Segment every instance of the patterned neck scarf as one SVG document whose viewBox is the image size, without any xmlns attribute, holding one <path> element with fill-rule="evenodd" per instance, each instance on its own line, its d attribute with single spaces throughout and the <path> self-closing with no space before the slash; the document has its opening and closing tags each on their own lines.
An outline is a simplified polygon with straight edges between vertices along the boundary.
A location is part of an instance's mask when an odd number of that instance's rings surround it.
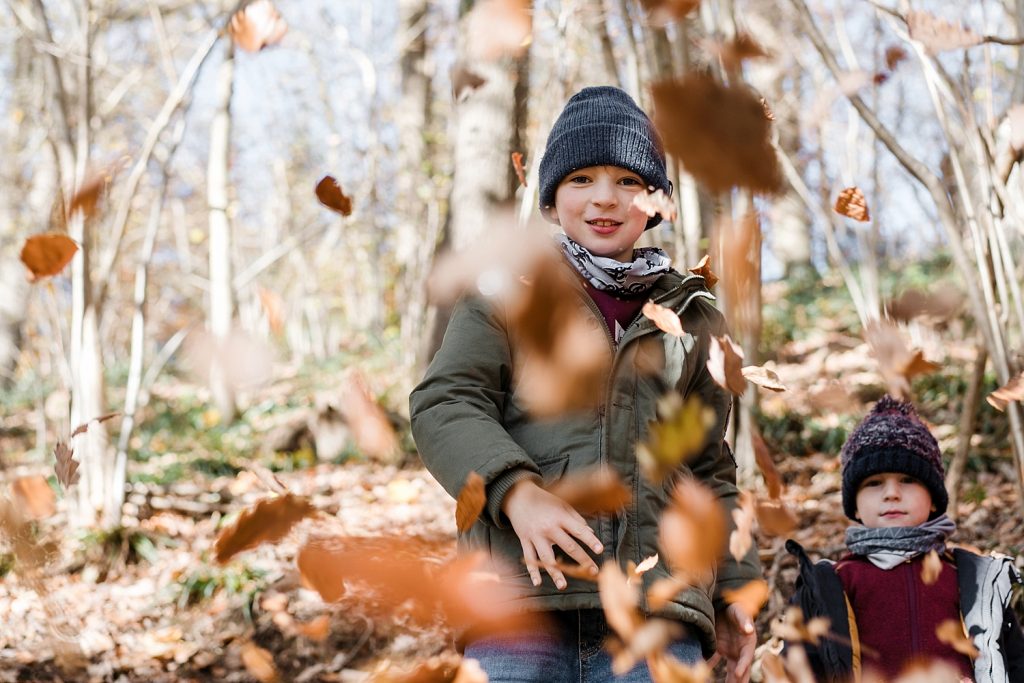
<svg viewBox="0 0 1024 683">
<path fill-rule="evenodd" d="M 558 234 L 556 237 L 566 257 L 587 282 L 596 288 L 613 294 L 631 296 L 645 293 L 662 274 L 670 270 L 670 257 L 660 248 L 648 247 L 633 250 L 633 262 L 621 262 L 610 258 L 595 256 L 588 250 L 564 234 Z"/>
<path fill-rule="evenodd" d="M 911 527 L 869 528 L 860 525 L 849 527 L 846 532 L 845 542 L 850 552 L 854 554 L 864 556 L 876 566 L 884 570 L 890 569 L 921 554 L 934 550 L 940 553 L 945 550 L 945 542 L 956 529 L 956 523 L 944 514 L 920 525 Z"/>
</svg>

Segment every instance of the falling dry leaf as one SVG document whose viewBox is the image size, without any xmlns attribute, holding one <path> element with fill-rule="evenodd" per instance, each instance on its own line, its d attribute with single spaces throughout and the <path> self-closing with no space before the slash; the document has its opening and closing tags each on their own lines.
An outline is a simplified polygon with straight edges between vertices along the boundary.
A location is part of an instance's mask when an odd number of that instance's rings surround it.
<svg viewBox="0 0 1024 683">
<path fill-rule="evenodd" d="M 381 406 L 372 397 L 364 375 L 356 369 L 349 369 L 343 375 L 343 390 L 340 394 L 340 411 L 351 430 L 357 447 L 363 453 L 380 461 L 393 462 L 400 456 L 399 444 L 393 426 Z"/>
<path fill-rule="evenodd" d="M 663 190 L 659 189 L 650 194 L 645 190 L 635 195 L 632 204 L 644 212 L 647 216 L 652 217 L 659 214 L 666 220 L 671 222 L 675 220 L 677 216 L 677 206 Z"/>
<path fill-rule="evenodd" d="M 639 599 L 637 588 L 629 584 L 626 576 L 615 561 L 608 561 L 601 567 L 598 577 L 598 587 L 602 606 L 609 626 L 624 640 L 629 641 L 644 621 L 638 609 Z"/>
<path fill-rule="evenodd" d="M 650 423 L 646 439 L 637 446 L 637 457 L 644 476 L 652 482 L 660 482 L 678 468 L 680 464 L 701 451 L 707 442 L 708 432 L 715 424 L 715 411 L 704 405 L 695 394 L 684 401 L 678 393 L 672 392 L 663 397 L 658 404 L 658 420 Z"/>
<path fill-rule="evenodd" d="M 768 52 L 750 35 L 746 33 L 738 33 L 729 41 L 708 41 L 704 44 L 708 52 L 720 59 L 724 68 L 728 71 L 737 72 L 742 66 L 743 61 L 751 59 L 762 59 L 770 56 Z"/>
<path fill-rule="evenodd" d="M 641 0 L 641 4 L 648 13 L 652 23 L 656 25 L 663 25 L 682 18 L 694 11 L 700 6 L 701 0 Z"/>
<path fill-rule="evenodd" d="M 759 612 L 761 608 L 767 601 L 769 594 L 769 587 L 766 581 L 758 579 L 748 582 L 738 589 L 732 590 L 723 590 L 722 597 L 728 603 L 737 605 L 749 616 L 753 619 Z"/>
<path fill-rule="evenodd" d="M 353 208 L 351 198 L 345 195 L 336 179 L 329 175 L 322 178 L 318 183 L 315 190 L 316 196 L 321 203 L 328 208 L 344 216 L 350 216 Z"/>
<path fill-rule="evenodd" d="M 241 659 L 247 671 L 261 683 L 275 683 L 280 680 L 272 655 L 269 651 L 256 645 L 250 641 L 241 646 Z"/>
<path fill-rule="evenodd" d="M 967 637 L 961 620 L 948 619 L 940 623 L 936 629 L 935 633 L 939 641 L 949 645 L 958 652 L 972 658 L 976 658 L 981 654 L 978 650 L 971 639 Z"/>
<path fill-rule="evenodd" d="M 943 321 L 949 319 L 955 315 L 963 305 L 964 301 L 963 295 L 952 287 L 946 286 L 934 293 L 924 292 L 913 288 L 906 290 L 897 298 L 888 303 L 886 307 L 891 318 L 898 321 L 908 321 L 920 317 Z"/>
<path fill-rule="evenodd" d="M 708 288 L 712 288 L 719 280 L 718 276 L 712 272 L 710 262 L 710 255 L 705 254 L 701 259 L 697 266 L 688 269 L 690 273 L 703 277 Z"/>
<path fill-rule="evenodd" d="M 35 519 L 41 519 L 51 516 L 56 510 L 56 495 L 43 475 L 31 475 L 16 478 L 11 485 L 15 499 L 19 501 L 23 510 L 31 517 Z"/>
<path fill-rule="evenodd" d="M 938 580 L 943 568 L 943 564 L 941 559 L 935 550 L 931 550 L 926 554 L 922 563 L 922 568 L 921 572 L 922 580 L 925 585 L 932 585 Z"/>
<path fill-rule="evenodd" d="M 786 391 L 786 387 L 781 381 L 778 375 L 775 371 L 763 366 L 746 366 L 740 370 L 745 379 L 756 385 L 772 391 L 779 392 Z"/>
<path fill-rule="evenodd" d="M 828 619 L 823 617 L 816 617 L 805 623 L 802 611 L 799 607 L 791 606 L 786 611 L 781 621 L 774 622 L 771 627 L 772 634 L 788 642 L 804 642 L 816 645 L 829 633 L 830 623 Z"/>
<path fill-rule="evenodd" d="M 61 272 L 73 258 L 78 249 L 78 245 L 69 237 L 62 233 L 44 233 L 27 238 L 21 250 L 20 259 L 28 270 L 29 280 L 33 282 L 45 277 L 55 276 Z"/>
<path fill-rule="evenodd" d="M 670 568 L 688 577 L 703 577 L 709 574 L 721 555 L 726 541 L 726 518 L 718 499 L 710 489 L 692 479 L 683 479 L 676 485 L 669 504 L 662 513 L 659 529 L 659 545 Z"/>
<path fill-rule="evenodd" d="M 910 381 L 917 375 L 933 372 L 939 368 L 938 364 L 925 360 L 922 351 L 908 349 L 896 325 L 888 321 L 883 320 L 870 322 L 865 331 L 865 336 L 879 365 L 879 371 L 888 386 L 889 393 L 898 398 L 905 400 L 910 398 Z"/>
<path fill-rule="evenodd" d="M 714 193 L 725 192 L 740 186 L 759 193 L 776 193 L 782 186 L 783 177 L 775 151 L 770 142 L 770 123 L 766 118 L 759 98 L 743 86 L 725 87 L 706 74 L 691 72 L 681 79 L 656 83 L 652 87 L 655 105 L 655 125 L 662 135 L 667 151 L 681 161 L 687 171 Z"/>
<path fill-rule="evenodd" d="M 458 496 L 455 513 L 458 532 L 465 532 L 477 521 L 486 504 L 485 484 L 483 479 L 476 471 L 471 471 L 468 476 Z"/>
<path fill-rule="evenodd" d="M 894 70 L 899 63 L 906 59 L 907 53 L 905 49 L 897 45 L 893 45 L 886 48 L 884 53 L 884 57 L 886 68 L 890 71 Z"/>
<path fill-rule="evenodd" d="M 1024 105 L 1020 104 L 1016 104 L 1008 109 L 1006 115 L 1009 122 L 1010 132 L 1010 145 L 1012 149 L 1017 152 L 1024 150 Z"/>
<path fill-rule="evenodd" d="M 1001 411 L 1005 411 L 1006 406 L 1011 402 L 1024 400 L 1024 371 L 1022 373 L 1012 378 L 1005 384 L 987 396 L 987 400 L 992 406 Z"/>
<path fill-rule="evenodd" d="M 93 419 L 76 427 L 71 434 L 72 439 L 82 433 L 86 433 L 91 424 L 99 424 L 121 415 L 121 412 L 112 412 Z"/>
<path fill-rule="evenodd" d="M 467 51 L 473 59 L 493 61 L 503 57 L 516 57 L 522 54 L 531 41 L 532 17 L 528 0 L 482 0 L 474 4 L 467 18 L 465 34 L 468 38 Z"/>
<path fill-rule="evenodd" d="M 519 152 L 511 152 L 511 158 L 512 164 L 520 184 L 524 187 L 527 187 L 527 183 L 525 171 L 523 163 L 523 154 Z"/>
<path fill-rule="evenodd" d="M 731 215 L 724 215 L 714 222 L 713 243 L 719 255 L 722 271 L 729 275 L 724 279 L 725 299 L 729 304 L 728 315 L 730 324 L 737 334 L 748 335 L 759 328 L 761 316 L 760 310 L 761 294 L 761 259 L 762 245 L 760 221 L 757 212 L 749 211 L 734 219 Z"/>
<path fill-rule="evenodd" d="M 63 486 L 65 490 L 79 481 L 80 474 L 77 470 L 79 465 L 78 461 L 72 459 L 73 451 L 64 441 L 58 441 L 55 447 L 54 452 L 56 462 L 54 467 L 56 476 L 58 480 Z"/>
<path fill-rule="evenodd" d="M 857 187 L 850 187 L 842 190 L 837 197 L 834 207 L 835 212 L 861 222 L 867 222 L 870 220 L 869 213 L 865 198 L 862 191 Z"/>
<path fill-rule="evenodd" d="M 602 468 L 575 473 L 570 473 L 556 481 L 548 488 L 549 492 L 559 497 L 584 516 L 590 516 L 602 513 L 611 513 L 620 511 L 631 502 L 630 490 L 621 480 L 614 470 L 607 468 Z"/>
<path fill-rule="evenodd" d="M 759 527 L 766 536 L 785 536 L 798 526 L 799 520 L 795 514 L 781 500 L 756 500 L 755 505 L 755 514 L 757 518 Z"/>
<path fill-rule="evenodd" d="M 261 305 L 272 333 L 278 335 L 282 334 L 284 329 L 284 304 L 281 296 L 275 292 L 262 286 L 257 286 L 257 294 Z"/>
<path fill-rule="evenodd" d="M 983 41 L 981 36 L 968 28 L 964 28 L 959 22 L 954 24 L 924 11 L 911 11 L 906 13 L 906 20 L 911 38 L 922 43 L 928 53 L 934 55 L 944 51 L 971 47 L 979 44 Z"/>
<path fill-rule="evenodd" d="M 232 16 L 228 28 L 228 33 L 238 46 L 250 52 L 257 52 L 265 47 L 279 44 L 287 31 L 287 25 L 270 0 L 255 0 L 246 5 Z"/>
<path fill-rule="evenodd" d="M 708 664 L 702 659 L 692 665 L 684 663 L 675 658 L 666 650 L 652 652 L 647 658 L 647 662 L 652 680 L 658 683 L 708 683 L 712 678 L 712 671 Z"/>
<path fill-rule="evenodd" d="M 741 561 L 753 545 L 752 527 L 755 519 L 754 502 L 754 496 L 748 491 L 740 491 L 738 506 L 732 512 L 735 528 L 730 534 L 729 547 L 730 554 L 737 562 Z"/>
<path fill-rule="evenodd" d="M 288 494 L 262 500 L 242 512 L 234 523 L 221 531 L 215 543 L 215 558 L 221 565 L 237 554 L 266 542 L 273 543 L 286 536 L 295 524 L 314 513 L 315 509 L 306 498 Z"/>
<path fill-rule="evenodd" d="M 756 463 L 764 479 L 769 498 L 776 500 L 780 498 L 783 488 L 782 480 L 771 454 L 759 430 L 755 427 L 751 431 L 751 436 Z"/>
<path fill-rule="evenodd" d="M 633 576 L 637 577 L 641 576 L 648 571 L 654 568 L 659 562 L 659 554 L 655 554 L 648 557 L 641 561 L 639 565 L 634 569 Z"/>
<path fill-rule="evenodd" d="M 410 668 L 406 667 L 392 667 L 375 673 L 368 679 L 368 683 L 456 683 L 463 661 L 461 656 L 453 652 L 445 652 L 429 658 Z M 466 683 L 473 683 L 472 680 Z"/>
<path fill-rule="evenodd" d="M 565 576 L 582 580 L 591 581 L 596 581 L 597 577 L 589 567 L 585 567 L 576 563 L 567 562 L 555 559 L 555 567 L 565 575 Z"/>
<path fill-rule="evenodd" d="M 682 337 L 686 334 L 682 327 L 679 317 L 674 311 L 653 301 L 647 301 L 642 308 L 642 314 L 646 317 L 653 321 L 658 328 L 667 333 L 678 337 Z"/>
<path fill-rule="evenodd" d="M 654 612 L 657 612 L 664 608 L 674 598 L 683 590 L 689 587 L 690 583 L 684 578 L 673 574 L 669 576 L 659 578 L 653 583 L 647 593 L 648 608 Z"/>
<path fill-rule="evenodd" d="M 450 77 L 452 88 L 453 99 L 460 102 L 465 93 L 471 92 L 479 88 L 485 84 L 487 80 L 461 62 L 457 62 L 452 66 Z"/>
<path fill-rule="evenodd" d="M 722 387 L 738 396 L 742 395 L 746 388 L 746 380 L 742 371 L 742 361 L 744 357 L 742 349 L 732 341 L 729 335 L 721 337 L 711 336 L 707 367 L 714 381 Z"/>
<path fill-rule="evenodd" d="M 682 625 L 676 620 L 657 618 L 646 619 L 629 639 L 624 639 L 622 648 L 612 646 L 612 673 L 616 676 L 623 676 L 631 670 L 642 660 L 650 656 L 664 652 L 669 644 L 683 635 Z"/>
</svg>

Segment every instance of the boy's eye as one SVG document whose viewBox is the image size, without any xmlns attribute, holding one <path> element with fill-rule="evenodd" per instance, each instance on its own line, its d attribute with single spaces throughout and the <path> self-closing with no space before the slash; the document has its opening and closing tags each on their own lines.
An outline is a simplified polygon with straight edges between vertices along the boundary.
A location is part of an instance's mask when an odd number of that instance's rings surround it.
<svg viewBox="0 0 1024 683">
<path fill-rule="evenodd" d="M 584 184 L 589 182 L 589 177 L 581 175 L 571 177 L 569 182 L 576 184 Z"/>
<path fill-rule="evenodd" d="M 643 186 L 642 181 L 636 178 L 632 177 L 625 177 L 620 180 L 621 184 L 629 186 Z"/>
<path fill-rule="evenodd" d="M 868 479 L 863 482 L 862 486 L 865 487 L 873 486 L 877 486 L 881 484 L 881 479 Z"/>
<path fill-rule="evenodd" d="M 916 483 L 919 481 L 913 477 L 908 475 L 904 475 L 901 479 L 901 483 L 910 484 Z"/>
</svg>

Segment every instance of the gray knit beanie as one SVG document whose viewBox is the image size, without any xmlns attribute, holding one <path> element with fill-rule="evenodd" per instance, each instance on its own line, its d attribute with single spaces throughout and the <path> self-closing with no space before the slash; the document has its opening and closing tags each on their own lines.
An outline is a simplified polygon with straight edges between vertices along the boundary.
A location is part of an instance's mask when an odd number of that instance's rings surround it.
<svg viewBox="0 0 1024 683">
<path fill-rule="evenodd" d="M 539 202 L 541 211 L 547 216 L 554 205 L 557 187 L 570 172 L 590 166 L 613 165 L 628 169 L 641 177 L 649 186 L 671 195 L 672 185 L 668 179 L 662 142 L 650 120 L 627 93 L 614 86 L 585 87 L 570 99 L 551 130 L 539 170 Z M 647 230 L 661 222 L 661 214 L 656 214 L 647 221 Z"/>
<path fill-rule="evenodd" d="M 842 498 L 845 515 L 856 521 L 856 496 L 862 480 L 875 474 L 890 472 L 906 474 L 919 480 L 929 490 L 935 510 L 930 519 L 945 513 L 948 505 L 948 497 L 944 484 L 944 471 L 938 442 L 919 418 L 913 405 L 887 395 L 878 401 L 872 410 L 854 430 L 844 445 L 841 454 L 842 476 Z"/>
</svg>

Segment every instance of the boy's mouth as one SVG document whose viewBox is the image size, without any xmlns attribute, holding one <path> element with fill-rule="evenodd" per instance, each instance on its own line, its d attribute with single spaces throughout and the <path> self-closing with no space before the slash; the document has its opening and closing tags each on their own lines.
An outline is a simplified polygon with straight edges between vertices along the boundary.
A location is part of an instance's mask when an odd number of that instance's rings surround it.
<svg viewBox="0 0 1024 683">
<path fill-rule="evenodd" d="M 611 219 L 603 218 L 598 218 L 589 220 L 585 222 L 597 232 L 603 234 L 607 234 L 615 231 L 618 227 L 622 225 L 622 222 Z"/>
<path fill-rule="evenodd" d="M 882 512 L 881 517 L 885 518 L 902 516 L 906 513 L 896 510 Z"/>
</svg>

